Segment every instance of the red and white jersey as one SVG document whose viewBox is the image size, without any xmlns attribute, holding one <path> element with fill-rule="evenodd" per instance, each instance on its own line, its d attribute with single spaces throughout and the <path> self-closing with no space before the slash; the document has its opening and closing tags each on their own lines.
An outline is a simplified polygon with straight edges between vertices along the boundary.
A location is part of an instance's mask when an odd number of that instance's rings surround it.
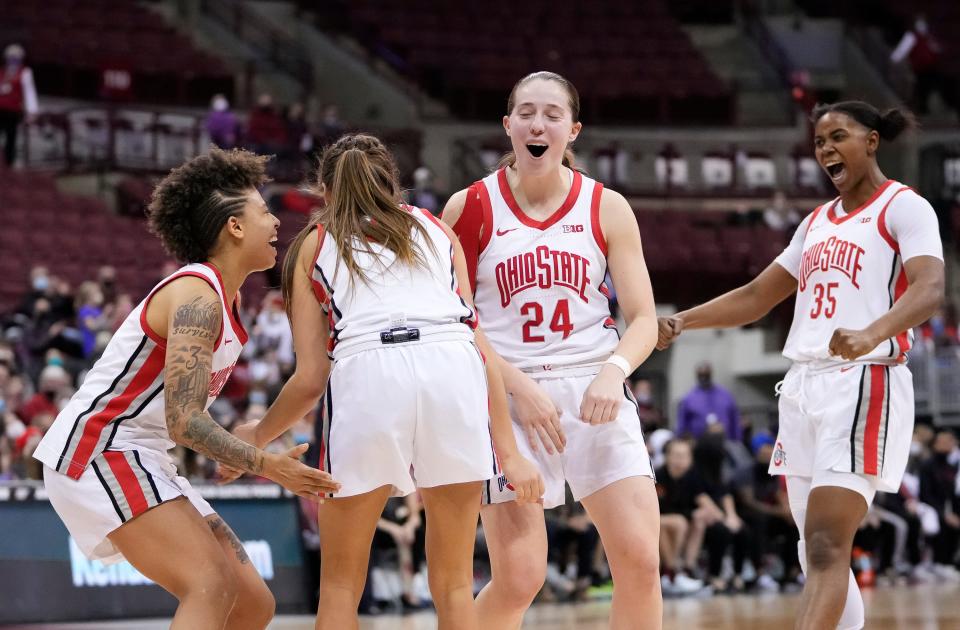
<svg viewBox="0 0 960 630">
<path fill-rule="evenodd" d="M 505 360 L 520 368 L 542 366 L 559 367 L 607 360 L 620 340 L 610 312 L 607 289 L 604 284 L 607 269 L 606 248 L 599 221 L 599 210 L 602 185 L 576 171 L 569 171 L 571 186 L 568 196 L 559 208 L 544 221 L 533 220 L 521 210 L 509 187 L 505 169 L 500 169 L 470 187 L 463 214 L 455 227 L 463 243 L 475 288 L 474 301 L 486 333 L 495 349 Z"/>
<path fill-rule="evenodd" d="M 862 330 L 886 313 L 907 289 L 908 281 L 902 265 L 911 258 L 924 255 L 944 259 L 935 212 L 928 202 L 908 187 L 896 181 L 889 180 L 860 208 L 845 212 L 838 198 L 819 207 L 802 222 L 791 242 L 775 261 L 782 266 L 799 281 L 793 321 L 783 354 L 792 361 L 823 361 L 843 363 L 843 359 L 831 356 L 828 347 L 834 331 L 839 328 Z M 912 331 L 904 331 L 895 337 L 884 341 L 856 362 L 903 363 L 912 343 Z"/>
<path fill-rule="evenodd" d="M 239 321 L 236 300 L 226 300 L 220 272 L 211 263 L 186 265 L 159 283 L 127 317 L 108 344 L 102 356 L 89 371 L 79 389 L 58 416 L 36 449 L 34 457 L 53 469 L 77 480 L 91 460 L 105 450 L 143 450 L 166 457 L 165 452 L 175 445 L 168 433 L 163 392 L 166 340 L 150 328 L 146 318 L 146 307 L 155 292 L 176 278 L 194 276 L 202 278 L 214 288 L 222 303 L 222 327 L 213 352 L 207 407 L 214 401 L 229 378 L 248 335 Z"/>
<path fill-rule="evenodd" d="M 476 315 L 461 297 L 453 264 L 454 246 L 437 219 L 424 209 L 406 207 L 425 227 L 430 244 L 419 231 L 413 231 L 413 237 L 427 261 L 427 267 L 398 264 L 393 251 L 371 241 L 372 255 L 359 246 L 354 249 L 354 260 L 367 273 L 368 281 L 352 277 L 344 265 L 336 244 L 321 225 L 317 226 L 319 238 L 311 278 L 315 294 L 328 316 L 330 328 L 329 355 L 335 359 L 341 351 L 372 340 L 379 344 L 380 334 L 399 328 L 429 328 L 444 326 L 453 331 L 460 330 L 471 335 L 476 325 Z"/>
</svg>

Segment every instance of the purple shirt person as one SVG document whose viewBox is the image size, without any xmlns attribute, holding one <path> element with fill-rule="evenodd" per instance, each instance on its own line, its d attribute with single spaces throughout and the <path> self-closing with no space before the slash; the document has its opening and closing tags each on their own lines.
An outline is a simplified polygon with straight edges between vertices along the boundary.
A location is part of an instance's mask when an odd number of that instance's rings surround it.
<svg viewBox="0 0 960 630">
<path fill-rule="evenodd" d="M 698 365 L 696 369 L 698 385 L 681 400 L 678 411 L 676 434 L 680 436 L 688 435 L 694 438 L 699 438 L 711 424 L 720 423 L 724 426 L 727 438 L 738 442 L 742 437 L 739 411 L 735 400 L 728 390 L 712 382 L 712 366 L 706 362 Z"/>
</svg>

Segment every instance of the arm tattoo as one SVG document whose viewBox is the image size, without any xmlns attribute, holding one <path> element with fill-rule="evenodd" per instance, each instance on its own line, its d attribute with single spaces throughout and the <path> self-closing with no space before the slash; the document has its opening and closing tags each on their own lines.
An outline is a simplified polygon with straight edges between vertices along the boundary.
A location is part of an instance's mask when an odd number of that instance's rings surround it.
<svg viewBox="0 0 960 630">
<path fill-rule="evenodd" d="M 235 551 L 238 560 L 241 564 L 245 564 L 249 563 L 249 558 L 240 540 L 228 525 L 218 516 L 214 516 L 207 521 L 217 540 L 225 539 Z"/>
<path fill-rule="evenodd" d="M 219 332 L 221 321 L 221 306 L 219 300 L 213 300 L 196 297 L 190 302 L 179 307 L 175 313 L 171 327 L 172 334 L 185 335 L 202 338 L 215 338 Z"/>
<path fill-rule="evenodd" d="M 167 342 L 165 365 L 165 395 L 167 424 L 171 437 L 179 443 L 217 461 L 241 470 L 258 474 L 263 470 L 263 452 L 232 435 L 217 424 L 205 410 L 208 396 L 212 367 L 213 341 L 219 333 L 221 321 L 221 306 L 218 299 L 198 297 L 176 309 Z"/>
</svg>

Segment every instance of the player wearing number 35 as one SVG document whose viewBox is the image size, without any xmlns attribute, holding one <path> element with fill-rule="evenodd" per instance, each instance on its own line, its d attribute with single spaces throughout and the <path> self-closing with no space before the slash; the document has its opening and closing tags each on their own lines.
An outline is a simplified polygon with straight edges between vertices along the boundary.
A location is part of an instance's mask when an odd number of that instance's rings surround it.
<svg viewBox="0 0 960 630">
<path fill-rule="evenodd" d="M 880 140 L 892 140 L 913 123 L 909 114 L 895 109 L 882 114 L 864 102 L 842 102 L 813 109 L 815 156 L 841 195 L 807 215 L 784 252 L 753 281 L 703 305 L 660 320 L 658 348 L 666 348 L 686 329 L 740 326 L 757 320 L 795 291 L 797 306 L 783 354 L 794 363 L 778 388 L 780 424 L 769 473 L 786 476 L 790 506 L 800 532 L 799 557 L 807 578 L 796 627 L 800 629 L 861 628 L 864 624 L 864 605 L 849 565 L 853 537 L 877 491 L 897 492 L 906 466 L 914 417 L 912 377 L 905 362 L 912 340 L 911 329 L 928 319 L 943 299 L 944 265 L 937 220 L 931 205 L 909 187 L 885 177 L 875 160 Z"/>
<path fill-rule="evenodd" d="M 565 78 L 545 71 L 522 78 L 509 95 L 503 126 L 514 148 L 495 172 L 450 198 L 442 219 L 454 227 L 465 250 L 478 310 L 510 394 L 513 427 L 523 454 L 537 463 L 546 483 L 543 506 L 513 503 L 510 478 L 494 478 L 487 482 L 481 515 L 492 564 L 492 580 L 477 597 L 481 627 L 519 629 L 524 612 L 542 585 L 546 570 L 547 548 L 543 509 L 564 503 L 566 482 L 596 524 L 609 561 L 615 586 L 611 617 L 612 628 L 660 628 L 662 607 L 658 569 L 659 509 L 636 405 L 623 380 L 651 354 L 656 342 L 655 307 L 637 223 L 627 200 L 576 170 L 568 147 L 580 132 L 578 92 Z M 608 267 L 628 326 L 621 340 L 611 317 L 604 280 Z"/>
</svg>

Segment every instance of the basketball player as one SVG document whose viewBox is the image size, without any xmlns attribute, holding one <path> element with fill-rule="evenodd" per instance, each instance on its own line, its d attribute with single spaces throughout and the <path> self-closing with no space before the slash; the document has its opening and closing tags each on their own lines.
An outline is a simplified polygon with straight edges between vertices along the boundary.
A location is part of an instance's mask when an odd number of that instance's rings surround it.
<svg viewBox="0 0 960 630">
<path fill-rule="evenodd" d="M 44 479 L 50 501 L 82 551 L 90 558 L 113 562 L 124 559 L 180 600 L 171 628 L 265 628 L 274 613 L 274 598 L 246 555 L 236 535 L 183 477 L 179 477 L 168 451 L 176 442 L 219 462 L 268 477 L 304 497 L 314 498 L 337 487 L 329 475 L 298 462 L 302 447 L 281 455 L 266 453 L 227 433 L 206 412 L 226 381 L 248 336 L 237 317 L 238 289 L 249 274 L 275 265 L 278 220 L 269 212 L 256 187 L 265 181 L 265 159 L 247 152 L 214 150 L 173 170 L 156 188 L 150 206 L 150 226 L 173 256 L 189 263 L 159 283 L 125 320 L 33 454 L 44 464 Z"/>
<path fill-rule="evenodd" d="M 477 629 L 473 598 L 473 548 L 483 482 L 499 473 L 491 442 L 490 418 L 499 461 L 513 482 L 519 501 L 537 502 L 544 492 L 537 468 L 518 454 L 497 364 L 481 357 L 492 353 L 478 328 L 469 294 L 462 296 L 458 287 L 469 287 L 463 253 L 452 231 L 425 211 L 403 205 L 397 169 L 390 153 L 375 136 L 348 134 L 324 151 L 318 177 L 326 204 L 291 245 L 284 264 L 283 291 L 291 320 L 297 359 L 296 370 L 261 422 L 242 427 L 237 434 L 263 446 L 309 412 L 324 394 L 324 418 L 321 465 L 342 483 L 341 489 L 318 509 L 321 550 L 320 598 L 316 629 L 358 628 L 357 608 L 366 578 L 370 548 L 377 523 L 388 497 L 420 492 L 426 512 L 428 578 L 441 629 Z"/>
<path fill-rule="evenodd" d="M 488 358 L 500 365 L 512 405 L 513 427 L 522 452 L 537 463 L 547 483 L 543 506 L 512 502 L 509 473 L 486 484 L 482 518 L 492 565 L 492 580 L 477 597 L 482 626 L 501 629 L 519 628 L 524 614 L 545 581 L 547 545 L 543 510 L 564 503 L 566 481 L 599 530 L 615 584 L 611 616 L 611 628 L 661 628 L 662 606 L 658 568 L 659 509 L 637 407 L 623 380 L 648 357 L 656 342 L 655 305 L 635 217 L 625 198 L 573 169 L 568 147 L 580 132 L 578 95 L 573 85 L 555 73 L 539 72 L 523 77 L 510 92 L 503 124 L 513 148 L 496 172 L 451 197 L 442 219 L 455 228 L 467 253 L 477 308 L 496 354 Z M 604 279 L 608 266 L 628 325 L 622 340 L 611 317 Z"/>
<path fill-rule="evenodd" d="M 864 604 L 849 566 L 853 537 L 877 491 L 897 492 L 906 465 L 914 416 L 912 379 L 905 362 L 911 343 L 911 328 L 928 319 L 944 297 L 944 264 L 936 216 L 929 203 L 908 187 L 885 177 L 875 159 L 881 139 L 892 140 L 913 123 L 909 115 L 895 108 L 883 114 L 867 103 L 852 101 L 818 106 L 812 114 L 816 158 L 841 194 L 806 217 L 783 253 L 753 281 L 703 305 L 659 320 L 659 347 L 668 347 L 684 329 L 740 326 L 760 319 L 774 306 L 796 291 L 795 315 L 783 354 L 794 363 L 778 388 L 780 425 L 769 473 L 786 476 L 790 507 L 800 532 L 799 557 L 807 579 L 795 627 L 805 630 L 831 628 L 852 629 L 864 627 Z"/>
</svg>

